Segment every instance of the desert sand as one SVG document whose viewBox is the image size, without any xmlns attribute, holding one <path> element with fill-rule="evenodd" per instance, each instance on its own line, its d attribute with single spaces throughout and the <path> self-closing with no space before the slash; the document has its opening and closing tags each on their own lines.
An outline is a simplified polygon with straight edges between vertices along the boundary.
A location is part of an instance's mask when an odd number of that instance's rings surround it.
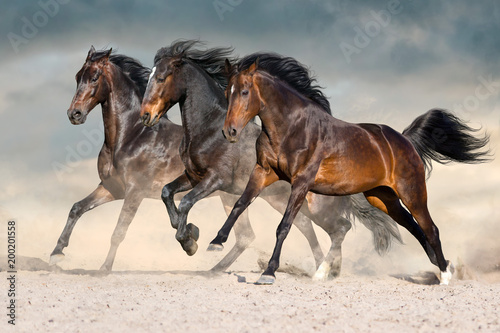
<svg viewBox="0 0 500 333">
<path fill-rule="evenodd" d="M 95 276 L 93 271 L 52 272 L 41 270 L 18 272 L 18 308 L 15 331 L 22 332 L 254 332 L 494 332 L 500 331 L 500 284 L 477 280 L 455 280 L 448 286 L 419 284 L 435 282 L 435 276 L 429 273 L 409 281 L 401 277 L 378 275 L 354 275 L 345 273 L 338 279 L 321 283 L 313 282 L 310 278 L 279 272 L 274 286 L 258 286 L 251 284 L 260 277 L 257 271 L 228 272 L 209 277 L 198 271 L 149 272 L 145 271 L 119 271 L 106 276 Z M 500 276 L 492 272 L 488 277 L 494 280 Z"/>
</svg>

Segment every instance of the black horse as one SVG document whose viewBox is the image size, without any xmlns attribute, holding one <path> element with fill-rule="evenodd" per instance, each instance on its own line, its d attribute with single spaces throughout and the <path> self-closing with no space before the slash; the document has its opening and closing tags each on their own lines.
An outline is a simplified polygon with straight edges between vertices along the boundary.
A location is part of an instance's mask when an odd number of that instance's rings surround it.
<svg viewBox="0 0 500 333">
<path fill-rule="evenodd" d="M 176 41 L 171 46 L 160 49 L 155 56 L 152 76 L 147 88 L 142 105 L 141 116 L 145 125 L 153 126 L 161 121 L 163 115 L 175 104 L 179 103 L 184 131 L 184 136 L 180 150 L 185 169 L 182 175 L 164 187 L 162 196 L 171 220 L 177 227 L 176 237 L 188 255 L 193 255 L 198 247 L 196 241 L 197 227 L 187 223 L 188 212 L 197 201 L 216 191 L 220 191 L 241 195 L 256 162 L 255 143 L 262 129 L 256 124 L 251 122 L 242 133 L 241 140 L 236 144 L 232 144 L 225 140 L 221 132 L 227 109 L 227 103 L 224 93 L 227 81 L 224 71 L 224 61 L 233 51 L 229 48 L 215 48 L 207 50 L 193 49 L 198 45 L 198 41 Z M 324 279 L 338 275 L 340 271 L 341 255 L 341 244 L 351 224 L 344 216 L 354 215 L 373 232 L 375 246 L 380 253 L 388 249 L 392 237 L 401 240 L 395 222 L 370 205 L 362 195 L 340 198 L 321 196 L 310 193 L 307 201 L 294 223 L 303 232 L 309 228 L 311 219 L 329 234 L 332 242 L 330 252 L 324 260 L 315 238 L 307 237 L 313 250 L 317 269 L 321 263 L 321 269 L 317 271 L 315 278 Z M 261 197 L 282 214 L 286 209 L 287 198 L 290 194 L 290 186 L 284 182 L 278 182 L 262 193 Z M 255 237 L 250 225 L 246 224 L 239 227 L 245 236 L 240 247 L 236 247 L 226 256 L 234 261 Z M 176 193 L 191 190 L 176 207 L 173 200 Z M 221 246 L 211 246 L 208 250 L 222 250 Z"/>
</svg>

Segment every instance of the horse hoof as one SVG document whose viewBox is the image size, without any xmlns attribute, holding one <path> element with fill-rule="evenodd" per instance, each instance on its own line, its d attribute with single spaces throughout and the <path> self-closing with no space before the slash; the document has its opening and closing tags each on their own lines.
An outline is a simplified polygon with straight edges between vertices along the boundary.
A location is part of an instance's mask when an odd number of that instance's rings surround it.
<svg viewBox="0 0 500 333">
<path fill-rule="evenodd" d="M 197 252 L 198 246 L 197 242 L 193 239 L 190 239 L 188 240 L 182 244 L 182 246 L 185 252 L 190 256 L 194 255 Z"/>
<path fill-rule="evenodd" d="M 199 239 L 199 228 L 193 224 L 191 223 L 190 223 L 186 225 L 186 231 L 190 237 L 196 241 Z"/>
<path fill-rule="evenodd" d="M 106 263 L 105 263 L 100 267 L 99 271 L 103 273 L 110 272 L 111 272 L 112 268 L 112 265 L 110 265 Z"/>
<path fill-rule="evenodd" d="M 275 282 L 275 278 L 274 276 L 266 275 L 261 275 L 261 277 L 254 283 L 257 285 L 271 285 Z"/>
<path fill-rule="evenodd" d="M 58 254 L 55 254 L 50 256 L 49 265 L 52 266 L 53 266 L 62 261 L 65 259 L 65 255 L 62 253 Z"/>
<path fill-rule="evenodd" d="M 319 267 L 315 273 L 313 277 L 313 281 L 319 281 L 319 282 L 328 280 L 328 278 L 330 274 L 330 269 L 331 269 L 330 265 L 325 262 L 323 262 Z"/>
<path fill-rule="evenodd" d="M 442 272 L 441 271 L 440 285 L 448 285 L 450 281 L 455 270 L 454 265 L 450 262 L 452 261 L 448 261 L 448 263 L 446 271 Z"/>
<path fill-rule="evenodd" d="M 220 244 L 209 244 L 208 249 L 207 247 L 207 251 L 215 251 L 213 252 L 217 251 L 219 252 L 223 250 L 224 248 L 224 246 Z"/>
</svg>

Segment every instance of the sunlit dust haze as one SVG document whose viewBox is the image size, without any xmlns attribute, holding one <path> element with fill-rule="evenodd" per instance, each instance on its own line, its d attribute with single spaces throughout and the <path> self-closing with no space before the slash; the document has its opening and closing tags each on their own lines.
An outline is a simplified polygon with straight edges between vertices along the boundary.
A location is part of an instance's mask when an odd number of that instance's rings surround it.
<svg viewBox="0 0 500 333">
<path fill-rule="evenodd" d="M 18 228 L 18 254 L 47 261 L 65 224 L 71 205 L 87 196 L 98 185 L 97 158 L 103 139 L 102 107 L 97 106 L 89 115 L 86 123 L 79 126 L 71 125 L 66 114 L 76 88 L 75 75 L 84 62 L 91 44 L 99 49 L 112 47 L 118 53 L 134 57 L 151 68 L 156 50 L 180 38 L 206 41 L 208 47 L 232 46 L 240 57 L 258 51 L 271 51 L 293 57 L 309 67 L 328 97 L 335 117 L 352 122 L 383 123 L 401 131 L 417 117 L 433 107 L 449 109 L 479 131 L 477 135 L 489 134 L 493 161 L 478 165 L 456 164 L 442 165 L 436 164 L 427 184 L 429 209 L 439 229 L 445 257 L 456 263 L 463 262 L 478 280 L 500 268 L 500 162 L 497 156 L 500 139 L 500 4 L 494 1 L 428 1 L 424 0 L 356 1 L 221 1 L 225 7 L 211 1 L 150 1 L 146 3 L 131 1 L 22 1 L 1 4 L 0 88 L 1 148 L 0 173 L 1 249 L 6 239 L 6 221 L 15 218 Z M 232 233 L 223 252 L 205 252 L 206 247 L 227 218 L 218 197 L 201 200 L 191 211 L 187 221 L 200 227 L 199 251 L 189 258 L 178 244 L 162 200 L 144 200 L 119 249 L 113 269 L 154 271 L 207 270 L 219 261 L 235 242 Z M 343 274 L 409 274 L 420 271 L 437 271 L 415 239 L 401 227 L 404 244 L 394 244 L 386 256 L 380 258 L 374 250 L 370 233 L 361 223 L 356 222 L 343 244 Z M 76 225 L 60 266 L 64 269 L 98 269 L 105 259 L 123 201 L 116 201 L 97 208 L 83 215 Z M 258 238 L 230 269 L 246 271 L 260 271 L 257 261 L 261 256 L 267 261 L 274 246 L 276 228 L 282 216 L 259 198 L 250 207 L 250 219 Z M 284 244 L 282 260 L 313 274 L 315 261 L 305 239 L 294 227 Z M 321 229 L 315 228 L 324 252 L 329 248 L 329 238 Z M 178 106 L 168 113 L 172 120 L 180 124 Z"/>
</svg>

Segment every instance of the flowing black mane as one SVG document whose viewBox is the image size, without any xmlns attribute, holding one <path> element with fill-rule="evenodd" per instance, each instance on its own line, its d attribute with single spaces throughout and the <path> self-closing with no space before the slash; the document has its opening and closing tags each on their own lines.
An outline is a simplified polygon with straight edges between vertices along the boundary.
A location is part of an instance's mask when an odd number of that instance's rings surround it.
<svg viewBox="0 0 500 333">
<path fill-rule="evenodd" d="M 139 90 L 141 99 L 143 97 L 146 89 L 149 77 L 151 70 L 143 65 L 137 60 L 133 58 L 124 55 L 118 54 L 112 54 L 109 58 L 110 61 L 121 69 L 123 73 L 131 79 L 135 83 Z M 109 50 L 99 50 L 94 53 L 90 60 L 94 61 L 98 60 L 107 54 Z"/>
<path fill-rule="evenodd" d="M 213 78 L 222 89 L 225 89 L 227 85 L 227 77 L 225 73 L 225 59 L 230 57 L 234 49 L 230 47 L 224 48 L 215 48 L 200 50 L 202 49 L 194 49 L 194 47 L 199 47 L 204 45 L 204 43 L 197 40 L 175 40 L 170 46 L 164 47 L 157 51 L 154 61 L 155 65 L 162 59 L 177 57 L 183 59 L 189 60 L 201 67 L 209 76 Z"/>
<path fill-rule="evenodd" d="M 267 53 L 259 52 L 244 57 L 233 67 L 233 71 L 240 72 L 249 68 L 258 58 L 258 68 L 263 70 L 285 82 L 302 94 L 306 96 L 321 106 L 324 111 L 331 114 L 330 106 L 329 102 L 321 90 L 320 86 L 313 84 L 317 81 L 310 73 L 307 67 L 306 67 L 293 58 L 284 56 L 274 53 Z"/>
</svg>

